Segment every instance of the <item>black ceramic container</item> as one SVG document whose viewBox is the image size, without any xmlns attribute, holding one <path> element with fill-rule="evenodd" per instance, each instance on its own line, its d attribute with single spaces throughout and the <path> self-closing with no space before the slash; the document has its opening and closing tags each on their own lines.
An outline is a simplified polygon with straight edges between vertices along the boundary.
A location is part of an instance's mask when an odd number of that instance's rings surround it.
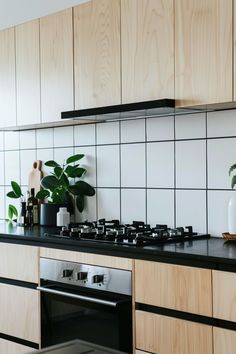
<svg viewBox="0 0 236 354">
<path fill-rule="evenodd" d="M 40 225 L 43 226 L 56 226 L 57 220 L 57 212 L 58 212 L 60 207 L 62 207 L 62 205 L 56 204 L 52 204 L 44 203 L 40 205 Z"/>
</svg>

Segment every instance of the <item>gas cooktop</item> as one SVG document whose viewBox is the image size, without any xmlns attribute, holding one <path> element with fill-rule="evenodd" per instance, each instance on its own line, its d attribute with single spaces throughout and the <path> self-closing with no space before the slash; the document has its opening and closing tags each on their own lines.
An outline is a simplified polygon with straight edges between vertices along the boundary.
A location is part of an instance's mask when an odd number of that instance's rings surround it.
<svg viewBox="0 0 236 354">
<path fill-rule="evenodd" d="M 141 247 L 149 245 L 157 245 L 162 244 L 188 241 L 193 240 L 210 238 L 210 234 L 202 234 L 194 232 L 192 226 L 179 227 L 175 228 L 168 228 L 168 226 L 163 224 L 158 224 L 154 227 L 141 221 L 133 221 L 132 224 L 121 224 L 119 220 L 114 220 L 108 221 L 104 219 L 101 219 L 92 223 L 87 221 L 79 223 L 74 223 L 70 224 L 66 227 L 62 227 L 61 231 L 57 233 L 45 233 L 44 236 L 49 238 L 53 237 L 75 240 L 79 242 L 91 242 L 110 244 L 133 246 Z"/>
</svg>

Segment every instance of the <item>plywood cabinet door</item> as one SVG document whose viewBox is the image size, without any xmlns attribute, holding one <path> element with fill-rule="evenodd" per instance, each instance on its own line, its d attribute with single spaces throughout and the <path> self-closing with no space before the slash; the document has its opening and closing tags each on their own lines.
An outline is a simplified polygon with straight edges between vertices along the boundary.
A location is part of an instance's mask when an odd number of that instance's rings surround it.
<svg viewBox="0 0 236 354">
<path fill-rule="evenodd" d="M 82 109 L 110 105 L 121 104 L 120 62 L 120 0 L 92 0 L 74 8 L 74 54 L 75 76 L 75 105 L 77 109 Z"/>
<path fill-rule="evenodd" d="M 212 270 L 213 278 L 213 317 L 218 318 L 224 320 L 236 322 L 236 273 Z"/>
<path fill-rule="evenodd" d="M 9 341 L 4 339 L 0 339 L 0 353 L 9 354 L 21 354 L 30 353 L 34 352 L 34 349 L 31 348 L 20 344 Z"/>
<path fill-rule="evenodd" d="M 16 36 L 16 77 L 17 99 L 17 125 L 27 125 L 40 123 L 40 73 L 39 50 L 39 20 L 35 20 L 24 24 L 16 26 L 15 30 Z"/>
<path fill-rule="evenodd" d="M 137 260 L 135 260 L 135 301 L 137 302 L 151 305 L 161 307 L 208 316 L 212 316 L 212 295 L 211 274 L 211 270 L 163 263 Z"/>
<path fill-rule="evenodd" d="M 122 35 L 121 42 L 122 70 L 122 102 L 125 103 L 131 102 L 153 100 L 161 98 L 174 98 L 174 0 L 121 0 L 121 31 Z"/>
<path fill-rule="evenodd" d="M 235 354 L 236 342 L 236 331 L 225 329 L 215 327 L 213 328 L 214 348 L 214 354 Z"/>
<path fill-rule="evenodd" d="M 70 8 L 61 12 L 41 18 L 40 21 L 40 40 L 41 74 L 41 99 L 42 121 L 43 123 L 61 120 L 61 111 L 72 110 L 74 106 L 73 91 L 73 37 L 72 14 L 72 9 Z"/>
<path fill-rule="evenodd" d="M 183 320 L 145 312 L 141 311 L 136 311 L 136 322 L 135 326 L 136 330 L 136 348 L 142 350 L 153 353 L 158 354 L 213 354 L 212 343 L 212 327 L 206 325 Z"/>
<path fill-rule="evenodd" d="M 0 127 L 7 127 L 16 126 L 16 97 L 15 74 L 15 40 L 14 27 L 9 29 L 3 30 L 0 31 L 0 93 Z"/>
<path fill-rule="evenodd" d="M 37 290 L 16 286 L 0 283 L 0 311 L 1 315 L 0 328 L 0 332 L 5 334 L 19 338 L 36 343 L 39 343 L 40 339 L 40 316 L 39 297 L 39 293 Z"/>
<path fill-rule="evenodd" d="M 175 0 L 175 98 L 179 106 L 186 106 L 202 104 L 207 104 L 232 101 L 233 97 L 232 86 L 232 79 L 233 75 L 232 68 L 232 21 L 233 17 L 232 10 L 232 0 Z"/>
</svg>

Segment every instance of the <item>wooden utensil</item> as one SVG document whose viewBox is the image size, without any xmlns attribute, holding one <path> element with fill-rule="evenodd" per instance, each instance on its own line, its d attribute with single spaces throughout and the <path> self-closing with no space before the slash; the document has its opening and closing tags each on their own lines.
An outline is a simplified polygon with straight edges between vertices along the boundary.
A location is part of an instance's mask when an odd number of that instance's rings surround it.
<svg viewBox="0 0 236 354">
<path fill-rule="evenodd" d="M 36 160 L 33 164 L 33 168 L 29 175 L 29 179 L 28 184 L 29 192 L 33 187 L 35 191 L 35 196 L 37 193 L 40 189 L 40 182 L 43 176 L 43 173 L 41 169 L 42 167 L 42 161 L 40 160 Z"/>
</svg>

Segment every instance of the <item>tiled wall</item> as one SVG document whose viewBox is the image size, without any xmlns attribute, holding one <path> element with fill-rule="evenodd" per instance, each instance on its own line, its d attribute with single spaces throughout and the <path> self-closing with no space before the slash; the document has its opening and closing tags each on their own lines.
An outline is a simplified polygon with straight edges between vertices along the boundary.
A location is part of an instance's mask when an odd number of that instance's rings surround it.
<svg viewBox="0 0 236 354">
<path fill-rule="evenodd" d="M 209 232 L 214 235 L 218 235 L 227 230 L 227 202 L 232 192 L 228 172 L 229 166 L 236 161 L 236 110 L 204 114 L 200 113 L 189 115 L 162 117 L 85 125 L 79 126 L 16 132 L 10 132 L 0 133 L 0 159 L 1 163 L 0 176 L 0 217 L 5 218 L 8 201 L 5 197 L 11 180 L 19 181 L 23 187 L 24 191 L 27 189 L 28 177 L 33 162 L 36 158 L 44 161 L 51 159 L 61 162 L 68 156 L 78 152 L 86 155 L 84 163 L 88 170 L 87 181 L 96 187 L 96 196 L 88 199 L 88 203 L 86 209 L 82 215 L 76 214 L 77 219 L 115 218 L 119 218 L 124 222 L 129 222 L 133 220 L 144 220 L 151 224 L 160 223 L 166 223 L 171 226 L 192 225 L 199 232 Z"/>
</svg>

